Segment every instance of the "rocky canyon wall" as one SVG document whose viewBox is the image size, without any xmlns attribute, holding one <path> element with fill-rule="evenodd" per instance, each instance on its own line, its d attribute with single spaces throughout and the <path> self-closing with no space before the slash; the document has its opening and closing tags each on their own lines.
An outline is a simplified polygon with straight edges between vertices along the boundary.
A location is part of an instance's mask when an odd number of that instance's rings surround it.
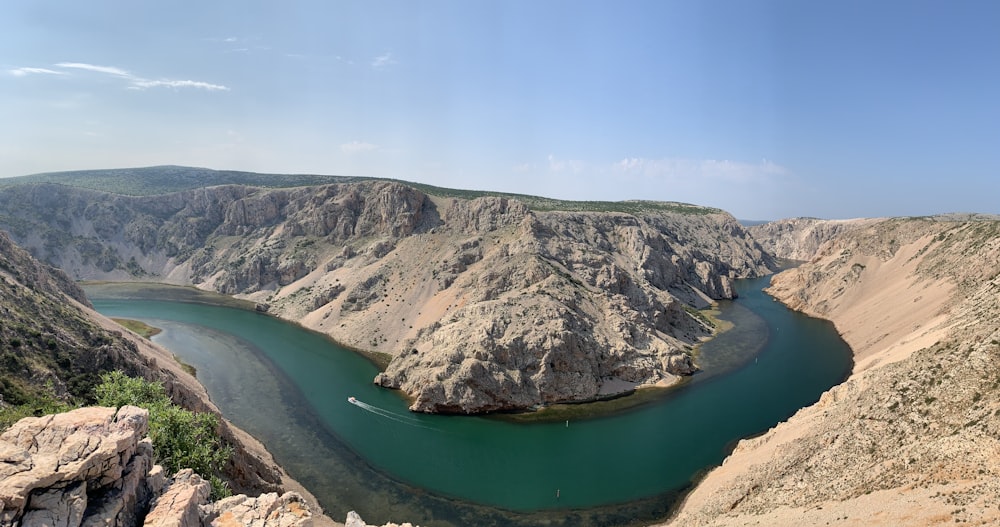
<svg viewBox="0 0 1000 527">
<path fill-rule="evenodd" d="M 325 333 L 350 346 L 393 357 L 388 368 L 375 382 L 411 395 L 415 411 L 470 413 L 525 408 L 557 402 L 590 400 L 630 386 L 671 383 L 696 369 L 689 352 L 714 330 L 691 310 L 733 295 L 732 280 L 769 273 L 775 262 L 731 216 L 718 210 L 685 205 L 632 203 L 622 211 L 531 210 L 519 201 L 502 197 L 463 198 L 432 196 L 397 182 L 369 182 L 271 190 L 239 186 L 213 187 L 160 196 L 130 197 L 53 185 L 27 185 L 0 190 L 0 226 L 36 255 L 79 279 L 140 280 L 192 285 L 257 301 L 276 314 Z"/>
<path fill-rule="evenodd" d="M 878 220 L 867 219 L 827 220 L 812 218 L 789 218 L 752 226 L 747 229 L 764 249 L 778 258 L 796 261 L 810 261 L 823 244 L 842 233 Z"/>
</svg>

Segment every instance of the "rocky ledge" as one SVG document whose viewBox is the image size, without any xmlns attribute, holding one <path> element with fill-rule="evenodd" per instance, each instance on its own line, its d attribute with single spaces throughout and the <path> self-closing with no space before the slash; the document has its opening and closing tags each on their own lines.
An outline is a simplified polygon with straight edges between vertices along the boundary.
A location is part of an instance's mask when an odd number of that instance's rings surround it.
<svg viewBox="0 0 1000 527">
<path fill-rule="evenodd" d="M 81 408 L 67 413 L 22 419 L 0 435 L 0 525 L 18 527 L 50 526 L 59 527 L 99 526 L 128 527 L 139 525 L 154 527 L 184 527 L 262 525 L 286 527 L 312 526 L 312 514 L 303 499 L 296 493 L 264 494 L 255 498 L 240 495 L 209 503 L 209 483 L 188 469 L 169 477 L 154 462 L 152 443 L 146 436 L 148 429 L 148 411 L 126 405 L 118 410 L 102 407 Z"/>
</svg>

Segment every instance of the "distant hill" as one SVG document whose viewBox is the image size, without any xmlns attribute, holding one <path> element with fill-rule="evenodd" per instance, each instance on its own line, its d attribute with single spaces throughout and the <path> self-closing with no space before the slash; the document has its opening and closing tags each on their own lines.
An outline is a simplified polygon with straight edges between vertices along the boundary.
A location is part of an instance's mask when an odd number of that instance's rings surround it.
<svg viewBox="0 0 1000 527">
<path fill-rule="evenodd" d="M 124 195 L 137 196 L 159 195 L 192 189 L 231 184 L 235 184 L 269 188 L 285 188 L 357 181 L 364 178 L 322 175 L 269 174 L 167 165 L 150 167 L 114 169 L 85 170 L 45 173 L 0 179 L 0 188 L 24 184 L 43 183 L 53 183 Z"/>
<path fill-rule="evenodd" d="M 86 170 L 45 173 L 0 179 L 0 188 L 28 184 L 51 183 L 129 196 L 151 196 L 222 185 L 242 185 L 267 188 L 288 188 L 378 180 L 398 182 L 434 196 L 470 199 L 489 196 L 515 199 L 523 203 L 530 209 L 538 211 L 564 210 L 569 211 L 619 212 L 633 214 L 647 212 L 669 212 L 685 214 L 714 214 L 723 212 L 719 209 L 682 203 L 641 200 L 612 201 L 569 201 L 522 194 L 445 188 L 401 180 L 354 176 L 295 174 L 270 174 L 167 165 L 150 167 Z"/>
</svg>

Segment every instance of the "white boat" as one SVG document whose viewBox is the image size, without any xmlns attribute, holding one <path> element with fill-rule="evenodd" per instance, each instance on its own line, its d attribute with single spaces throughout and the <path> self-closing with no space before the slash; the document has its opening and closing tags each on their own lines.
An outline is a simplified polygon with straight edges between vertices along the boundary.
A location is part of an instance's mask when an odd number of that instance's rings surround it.
<svg viewBox="0 0 1000 527">
<path fill-rule="evenodd" d="M 348 396 L 348 402 L 350 402 L 352 404 L 356 404 L 357 402 L 356 398 L 354 396 L 350 396 L 349 398 Z"/>
</svg>

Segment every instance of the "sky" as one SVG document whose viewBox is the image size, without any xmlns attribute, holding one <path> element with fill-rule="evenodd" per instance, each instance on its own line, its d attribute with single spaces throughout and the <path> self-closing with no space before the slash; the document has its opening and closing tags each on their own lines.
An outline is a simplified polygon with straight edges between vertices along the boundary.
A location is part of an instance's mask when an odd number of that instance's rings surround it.
<svg viewBox="0 0 1000 527">
<path fill-rule="evenodd" d="M 305 173 L 386 177 L 455 188 L 513 192 L 576 200 L 640 199 L 685 202 L 722 208 L 743 219 L 876 217 L 962 212 L 1000 213 L 1000 1 L 847 0 L 463 1 L 66 1 L 6 0 L 0 8 L 0 177 L 64 170 L 134 167 L 169 164 L 275 173 Z"/>
</svg>

